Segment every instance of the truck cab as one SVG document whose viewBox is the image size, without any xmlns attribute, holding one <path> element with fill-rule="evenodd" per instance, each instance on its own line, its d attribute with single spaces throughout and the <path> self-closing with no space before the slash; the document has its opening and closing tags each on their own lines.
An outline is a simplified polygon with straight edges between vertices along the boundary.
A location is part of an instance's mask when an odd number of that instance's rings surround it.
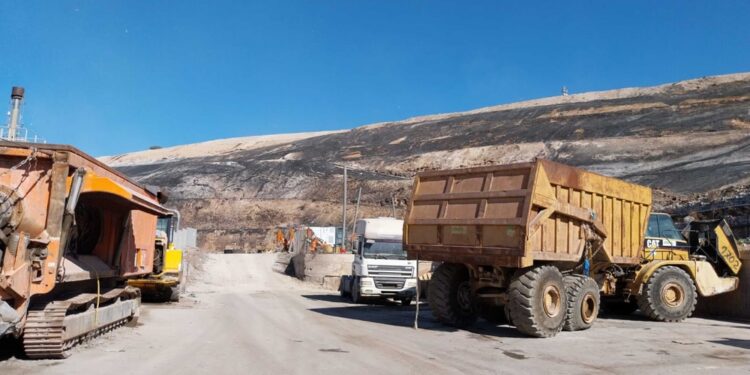
<svg viewBox="0 0 750 375">
<path fill-rule="evenodd" d="M 342 278 L 341 292 L 343 296 L 350 295 L 353 302 L 357 303 L 364 298 L 389 298 L 400 301 L 402 305 L 410 305 L 416 294 L 416 262 L 408 260 L 402 243 L 403 227 L 403 221 L 391 218 L 359 219 L 355 225 L 354 237 L 350 249 L 354 254 L 354 260 L 352 264 L 352 274 Z"/>
</svg>

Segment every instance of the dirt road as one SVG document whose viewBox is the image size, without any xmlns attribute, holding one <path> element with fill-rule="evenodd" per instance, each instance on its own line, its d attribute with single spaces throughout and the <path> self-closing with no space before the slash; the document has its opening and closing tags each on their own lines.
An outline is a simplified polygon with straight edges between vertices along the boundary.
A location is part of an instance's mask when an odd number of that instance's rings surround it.
<svg viewBox="0 0 750 375">
<path fill-rule="evenodd" d="M 640 373 L 695 372 L 724 374 L 750 371 L 750 325 L 692 318 L 683 324 L 656 323 L 639 319 L 600 319 L 595 327 L 585 332 L 563 333 L 552 339 L 535 339 L 519 336 L 513 328 L 480 323 L 472 332 L 447 329 L 433 321 L 428 308 L 424 305 L 419 330 L 412 329 L 414 307 L 382 305 L 353 305 L 342 300 L 335 294 L 272 272 L 272 255 L 209 255 L 201 271 L 188 287 L 187 296 L 178 304 L 145 306 L 138 328 L 124 328 L 75 349 L 71 358 L 61 361 L 33 361 L 11 358 L 0 362 L 0 374 L 289 374 L 335 374 L 353 371 L 360 373 L 396 374 L 559 373 Z"/>
</svg>

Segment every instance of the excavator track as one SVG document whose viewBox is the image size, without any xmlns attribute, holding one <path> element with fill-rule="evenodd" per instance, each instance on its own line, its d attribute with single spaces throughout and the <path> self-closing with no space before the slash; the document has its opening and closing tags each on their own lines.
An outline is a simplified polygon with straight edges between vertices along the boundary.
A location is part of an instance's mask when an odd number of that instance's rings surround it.
<svg viewBox="0 0 750 375">
<path fill-rule="evenodd" d="M 91 303 L 92 295 L 87 294 L 65 301 L 56 301 L 48 304 L 40 309 L 29 309 L 22 339 L 24 351 L 27 357 L 33 359 L 63 359 L 69 356 L 69 350 L 74 346 L 117 328 L 137 319 L 140 303 L 140 293 L 133 293 L 130 287 L 124 289 L 116 290 L 98 297 L 109 304 L 100 308 Z M 82 305 L 90 307 L 82 311 L 68 313 L 69 310 L 77 308 Z"/>
<path fill-rule="evenodd" d="M 67 350 L 73 345 L 66 345 L 64 338 L 64 320 L 68 306 L 51 304 L 48 307 L 42 310 L 29 311 L 24 329 L 23 342 L 24 350 L 27 356 L 34 359 L 50 358 L 61 359 L 67 357 Z"/>
</svg>

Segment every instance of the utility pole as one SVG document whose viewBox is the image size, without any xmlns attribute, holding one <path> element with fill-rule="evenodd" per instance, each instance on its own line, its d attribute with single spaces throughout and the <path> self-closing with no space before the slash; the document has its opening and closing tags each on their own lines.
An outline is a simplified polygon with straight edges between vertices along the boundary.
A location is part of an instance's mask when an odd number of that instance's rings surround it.
<svg viewBox="0 0 750 375">
<path fill-rule="evenodd" d="M 353 234 L 356 229 L 355 226 L 356 226 L 356 222 L 358 217 L 358 212 L 360 204 L 361 194 L 362 187 L 359 187 L 358 190 L 357 198 L 357 202 L 355 208 L 355 212 L 353 220 L 352 231 Z"/>
<path fill-rule="evenodd" d="M 343 198 L 342 221 L 342 247 L 345 251 L 349 249 L 346 248 L 346 233 L 347 221 L 346 217 L 347 205 L 347 168 L 344 163 L 343 170 Z"/>
</svg>

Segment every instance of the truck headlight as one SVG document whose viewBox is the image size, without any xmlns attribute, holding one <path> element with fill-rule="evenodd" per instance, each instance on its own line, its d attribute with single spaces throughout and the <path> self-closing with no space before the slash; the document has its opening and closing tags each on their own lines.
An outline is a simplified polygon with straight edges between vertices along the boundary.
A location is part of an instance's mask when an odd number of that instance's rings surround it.
<svg viewBox="0 0 750 375">
<path fill-rule="evenodd" d="M 416 287 L 417 284 L 417 280 L 415 279 L 407 279 L 405 283 L 405 286 L 408 287 Z"/>
<path fill-rule="evenodd" d="M 360 285 L 363 287 L 370 287 L 374 286 L 374 283 L 372 279 L 370 278 L 363 278 L 361 279 L 360 280 Z"/>
</svg>

